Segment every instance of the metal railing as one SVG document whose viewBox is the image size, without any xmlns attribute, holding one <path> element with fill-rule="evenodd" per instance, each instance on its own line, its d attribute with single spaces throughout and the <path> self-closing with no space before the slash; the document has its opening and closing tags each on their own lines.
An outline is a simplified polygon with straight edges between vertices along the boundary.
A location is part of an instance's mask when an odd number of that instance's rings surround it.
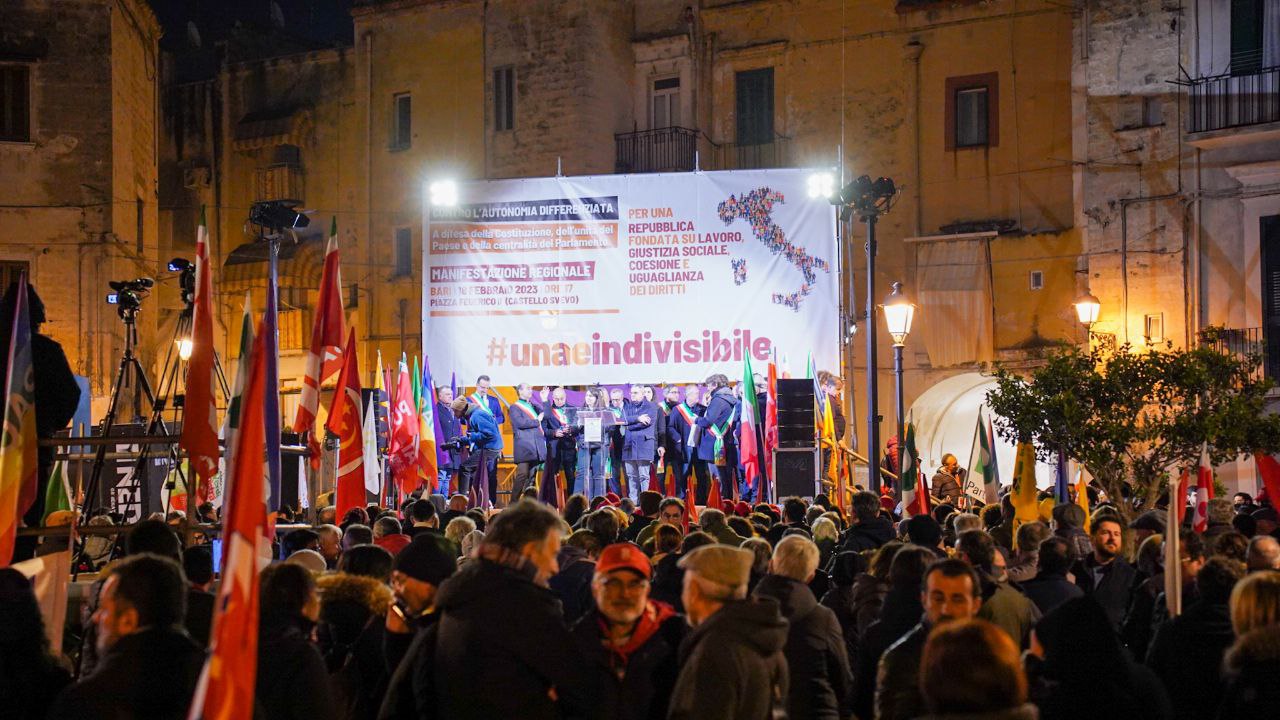
<svg viewBox="0 0 1280 720">
<path fill-rule="evenodd" d="M 1253 358 L 1258 360 L 1251 377 L 1255 379 L 1269 378 L 1280 381 L 1280 333 L 1265 334 L 1263 327 L 1253 328 L 1214 328 L 1202 336 L 1202 341 L 1209 347 L 1218 352 L 1242 358 Z"/>
<path fill-rule="evenodd" d="M 691 171 L 695 169 L 698 132 L 692 129 L 676 126 L 628 133 L 615 134 L 615 172 L 620 173 L 642 173 Z"/>
<path fill-rule="evenodd" d="M 787 166 L 789 151 L 788 138 L 776 137 L 772 142 L 751 144 L 729 143 L 719 144 L 715 149 L 715 168 L 722 170 L 783 168 Z"/>
<path fill-rule="evenodd" d="M 1280 122 L 1280 66 L 1239 74 L 1225 74 L 1194 79 L 1188 83 L 1189 103 L 1188 132 L 1195 133 L 1275 122 Z"/>
</svg>

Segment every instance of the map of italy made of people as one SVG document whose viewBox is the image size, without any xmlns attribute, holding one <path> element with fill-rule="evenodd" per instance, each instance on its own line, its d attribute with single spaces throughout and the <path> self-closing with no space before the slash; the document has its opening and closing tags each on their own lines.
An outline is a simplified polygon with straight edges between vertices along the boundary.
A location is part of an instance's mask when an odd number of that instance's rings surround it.
<svg viewBox="0 0 1280 720">
<path fill-rule="evenodd" d="M 789 307 L 798 313 L 802 299 L 811 293 L 815 283 L 817 270 L 831 273 L 827 260 L 810 255 L 804 248 L 796 246 L 787 239 L 786 231 L 774 222 L 771 215 L 774 204 L 786 202 L 783 194 L 768 187 L 762 187 L 739 196 L 730 195 L 728 199 L 718 204 L 719 218 L 727 225 L 731 225 L 737 218 L 743 218 L 750 223 L 754 237 L 775 255 L 780 254 L 798 269 L 805 280 L 797 291 L 789 293 L 772 292 L 772 302 Z M 747 267 L 745 258 L 731 260 L 735 284 L 742 285 L 747 281 Z"/>
</svg>

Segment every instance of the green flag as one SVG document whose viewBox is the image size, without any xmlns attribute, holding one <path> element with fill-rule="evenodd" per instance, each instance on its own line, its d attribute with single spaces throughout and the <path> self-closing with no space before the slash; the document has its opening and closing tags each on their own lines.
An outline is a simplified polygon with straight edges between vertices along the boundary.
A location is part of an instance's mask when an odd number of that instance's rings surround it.
<svg viewBox="0 0 1280 720">
<path fill-rule="evenodd" d="M 65 470 L 66 461 L 60 461 L 55 464 L 46 489 L 45 500 L 45 511 L 42 524 L 46 522 L 49 515 L 56 511 L 71 510 L 70 497 L 71 495 Z"/>
</svg>

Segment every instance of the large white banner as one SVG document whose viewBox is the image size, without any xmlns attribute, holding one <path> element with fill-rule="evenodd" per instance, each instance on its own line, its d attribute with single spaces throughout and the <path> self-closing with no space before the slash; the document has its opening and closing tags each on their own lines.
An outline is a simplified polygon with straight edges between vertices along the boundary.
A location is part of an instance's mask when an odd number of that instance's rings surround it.
<svg viewBox="0 0 1280 720">
<path fill-rule="evenodd" d="M 808 198 L 806 184 L 810 171 L 789 169 L 668 174 L 590 176 L 489 181 L 461 184 L 456 207 L 427 207 L 424 221 L 423 335 L 437 378 L 454 371 L 466 383 L 484 372 L 498 385 L 701 381 L 715 371 L 740 379 L 745 354 L 761 369 L 774 348 L 799 368 L 810 351 L 819 367 L 838 367 L 837 270 L 834 209 L 825 198 Z"/>
</svg>

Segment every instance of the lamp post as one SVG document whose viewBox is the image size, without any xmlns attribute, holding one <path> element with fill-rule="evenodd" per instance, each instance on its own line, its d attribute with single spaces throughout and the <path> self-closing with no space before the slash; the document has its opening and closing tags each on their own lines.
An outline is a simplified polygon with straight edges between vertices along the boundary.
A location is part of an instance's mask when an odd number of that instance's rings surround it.
<svg viewBox="0 0 1280 720">
<path fill-rule="evenodd" d="M 903 293 L 901 282 L 893 282 L 892 291 L 882 306 L 886 327 L 893 340 L 894 367 L 896 386 L 896 438 L 901 458 L 905 421 L 903 375 L 903 349 L 913 321 L 915 307 Z M 897 489 L 900 500 L 902 485 L 900 481 Z"/>
<path fill-rule="evenodd" d="M 879 217 L 890 210 L 898 192 L 893 179 L 881 176 L 873 180 L 866 174 L 855 179 L 839 191 L 830 202 L 843 208 L 840 215 L 842 222 L 855 215 L 866 224 L 867 290 L 866 313 L 868 320 L 867 347 L 867 440 L 868 489 L 877 493 L 880 488 L 878 386 L 877 334 L 874 330 L 872 318 L 875 306 L 875 291 L 876 224 Z"/>
</svg>

